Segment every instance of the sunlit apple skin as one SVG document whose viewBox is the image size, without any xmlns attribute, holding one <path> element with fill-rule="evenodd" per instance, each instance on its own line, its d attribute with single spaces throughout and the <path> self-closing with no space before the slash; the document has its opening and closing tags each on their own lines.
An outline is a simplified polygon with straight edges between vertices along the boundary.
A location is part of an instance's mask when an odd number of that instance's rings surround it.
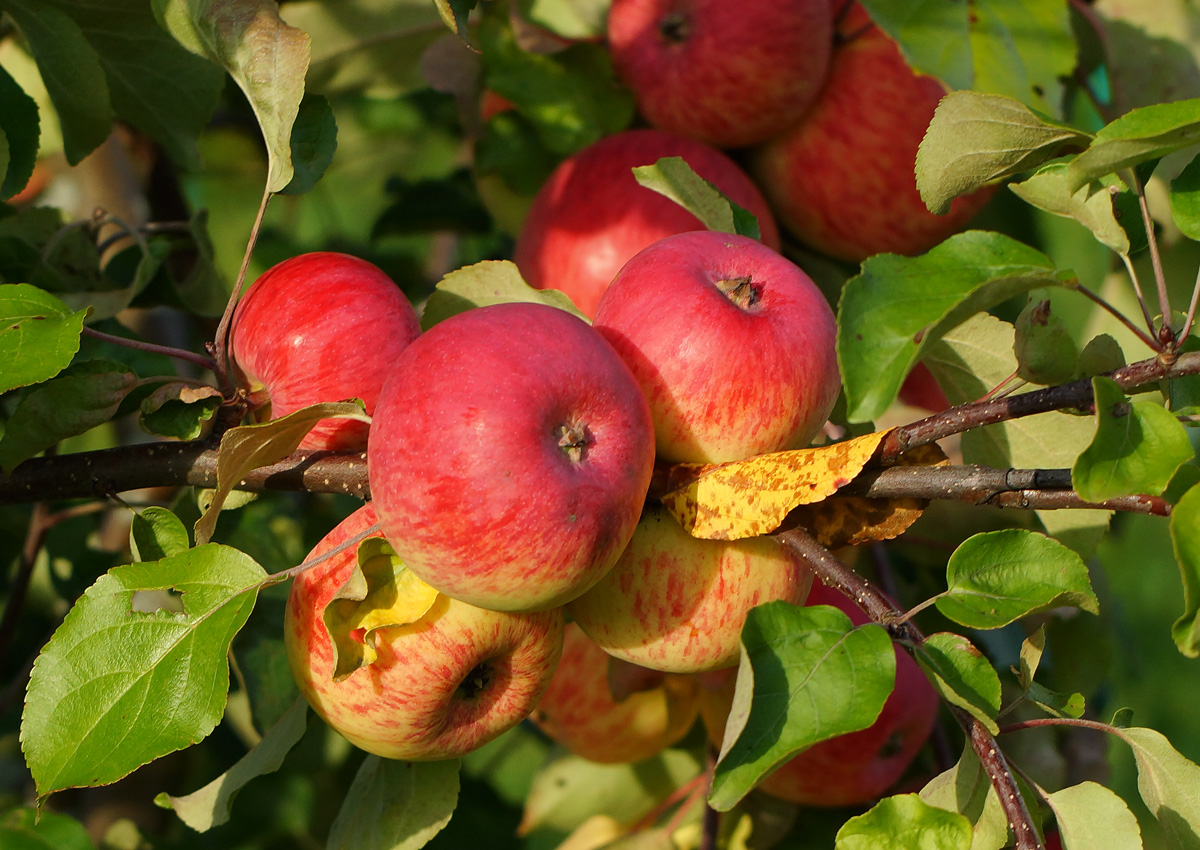
<svg viewBox="0 0 1200 850">
<path fill-rule="evenodd" d="M 293 582 L 286 610 L 284 634 L 288 660 L 301 692 L 321 718 L 358 747 L 382 757 L 417 761 L 455 758 L 475 749 L 522 721 L 534 708 L 552 677 L 562 649 L 562 610 L 528 614 L 490 612 L 439 595 L 432 609 L 412 626 L 385 628 L 377 633 L 378 658 L 340 681 L 334 681 L 333 647 L 323 619 L 324 608 L 353 571 L 356 561 L 355 545 L 299 575 Z M 312 559 L 374 525 L 377 519 L 370 503 L 343 521 L 316 546 L 307 559 Z"/>
<path fill-rule="evenodd" d="M 783 799 L 804 805 L 834 807 L 864 804 L 884 795 L 900 779 L 932 732 L 940 699 L 912 657 L 896 646 L 896 675 L 894 691 L 887 699 L 875 723 L 869 728 L 822 741 L 788 760 L 759 784 L 759 789 Z M 701 678 L 701 714 L 711 740 L 720 746 L 733 697 L 735 679 L 731 670 Z M 870 620 L 846 595 L 814 581 L 806 605 L 832 605 L 845 612 L 857 627 Z"/>
<path fill-rule="evenodd" d="M 754 239 L 710 231 L 699 231 L 666 237 L 643 250 L 625 264 L 598 305 L 594 325 L 624 358 L 647 396 L 655 426 L 659 461 L 709 463 L 736 460 L 761 453 L 807 446 L 824 424 L 840 393 L 835 316 L 821 292 L 802 269 Z"/>
<path fill-rule="evenodd" d="M 651 128 L 620 132 L 601 140 L 562 162 L 538 191 L 515 244 L 514 259 L 528 284 L 538 289 L 560 289 L 590 318 L 602 294 L 621 266 L 639 250 L 668 235 L 705 228 L 700 221 L 673 201 L 638 184 L 630 169 L 636 166 L 651 165 L 663 157 L 680 156 L 699 174 L 757 217 L 764 244 L 779 248 L 779 233 L 762 194 L 742 169 L 723 153 L 701 142 Z"/>
<path fill-rule="evenodd" d="M 260 276 L 237 306 L 232 322 L 230 344 L 239 376 L 239 383 L 256 395 L 265 394 L 269 406 L 260 409 L 261 418 L 278 418 L 311 404 L 359 398 L 364 401 L 367 413 L 372 413 L 381 388 L 400 352 L 420 334 L 419 318 L 406 296 L 382 270 L 365 260 L 339 253 L 314 251 L 278 263 Z M 328 420 L 318 423 L 300 444 L 303 449 L 356 450 L 366 446 L 368 425 L 352 420 Z"/>
<path fill-rule="evenodd" d="M 377 406 L 367 450 L 370 488 L 388 540 L 412 571 L 439 591 L 481 607 L 512 611 L 540 610 L 564 604 L 594 584 L 615 562 L 636 526 L 653 468 L 653 430 L 646 402 L 628 369 L 608 343 L 584 321 L 567 312 L 539 304 L 514 303 L 480 307 L 452 317 L 433 327 L 405 350 L 395 363 L 397 378 L 386 383 Z"/>
<path fill-rule="evenodd" d="M 857 263 L 877 253 L 921 254 L 962 228 L 995 192 L 991 186 L 955 200 L 946 216 L 933 215 L 924 205 L 917 190 L 914 173 L 916 153 L 945 89 L 935 78 L 915 74 L 905 62 L 896 43 L 872 22 L 861 7 L 854 3 L 838 28 L 848 39 L 834 50 L 828 80 L 816 102 L 798 122 L 752 151 L 749 168 L 768 199 L 781 225 L 809 246 L 832 257 Z"/>
<path fill-rule="evenodd" d="M 640 112 L 652 125 L 721 147 L 738 147 L 764 141 L 801 117 L 816 97 L 827 74 L 833 39 L 831 0 L 614 0 L 608 15 L 607 38 L 615 69 L 634 93 Z"/>
<path fill-rule="evenodd" d="M 663 507 L 648 509 L 623 554 L 611 571 L 589 591 L 568 606 L 568 612 L 588 636 L 607 653 L 637 665 L 666 672 L 683 673 L 704 672 L 734 665 L 738 662 L 740 633 L 749 609 L 776 599 L 802 604 L 813 580 L 810 568 L 769 536 L 733 541 L 700 540 L 689 535 Z"/>
<path fill-rule="evenodd" d="M 562 657 L 549 686 L 531 717 L 540 729 L 571 752 L 584 758 L 601 763 L 632 763 L 652 757 L 685 736 L 698 717 L 699 686 L 694 677 L 639 670 L 630 672 L 641 679 L 640 689 L 619 699 L 614 698 L 609 679 L 609 666 L 628 664 L 608 655 L 586 636 L 576 623 L 567 623 Z"/>
</svg>

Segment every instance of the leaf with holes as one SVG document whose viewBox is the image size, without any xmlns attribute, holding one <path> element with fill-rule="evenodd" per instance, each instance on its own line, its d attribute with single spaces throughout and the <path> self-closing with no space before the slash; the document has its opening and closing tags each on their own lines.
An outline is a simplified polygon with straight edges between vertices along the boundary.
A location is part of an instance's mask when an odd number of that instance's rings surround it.
<svg viewBox="0 0 1200 850">
<path fill-rule="evenodd" d="M 259 565 L 240 551 L 213 544 L 157 561 L 116 567 L 99 578 L 75 604 L 36 660 L 29 684 L 21 728 L 21 744 L 40 797 L 65 788 L 110 784 L 154 759 L 199 742 L 210 733 L 222 716 L 229 685 L 227 654 L 233 637 L 247 620 L 266 575 Z M 179 594 L 180 611 L 144 609 L 145 591 L 167 591 Z"/>
</svg>

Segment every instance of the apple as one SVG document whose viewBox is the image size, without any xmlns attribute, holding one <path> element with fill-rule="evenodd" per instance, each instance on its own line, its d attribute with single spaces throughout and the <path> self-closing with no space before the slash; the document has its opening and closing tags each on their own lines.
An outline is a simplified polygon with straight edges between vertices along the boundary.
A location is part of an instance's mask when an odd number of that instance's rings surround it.
<svg viewBox="0 0 1200 850">
<path fill-rule="evenodd" d="M 776 769 L 758 785 L 759 789 L 783 799 L 804 805 L 832 807 L 864 804 L 884 794 L 901 778 L 933 730 L 940 698 L 914 660 L 897 646 L 895 687 L 874 723 L 866 729 L 828 739 L 806 749 Z M 701 678 L 701 714 L 711 740 L 720 746 L 733 698 L 736 671 L 726 671 Z M 856 626 L 869 622 L 869 618 L 848 596 L 814 581 L 806 605 L 833 605 L 847 614 Z"/>
<path fill-rule="evenodd" d="M 696 673 L 732 666 L 738 662 L 740 633 L 749 609 L 776 599 L 802 604 L 813 580 L 809 566 L 769 536 L 732 541 L 703 540 L 690 536 L 664 508 L 648 508 L 617 564 L 593 588 L 568 605 L 568 614 L 599 647 L 612 656 L 654 670 L 676 673 Z"/>
<path fill-rule="evenodd" d="M 945 89 L 937 79 L 915 73 L 906 63 L 896 43 L 855 2 L 843 17 L 839 27 L 845 40 L 834 49 L 828 79 L 817 101 L 799 121 L 751 151 L 749 167 L 783 227 L 809 246 L 832 257 L 856 263 L 882 251 L 910 255 L 922 253 L 963 227 L 994 193 L 991 186 L 955 200 L 946 216 L 929 213 L 917 191 L 914 173 L 916 152 Z"/>
<path fill-rule="evenodd" d="M 414 761 L 454 758 L 470 752 L 522 721 L 532 711 L 551 679 L 562 649 L 563 616 L 561 610 L 529 614 L 500 613 L 481 609 L 437 594 L 431 607 L 411 624 L 380 627 L 373 634 L 377 658 L 336 680 L 334 645 L 326 623 L 326 608 L 356 568 L 356 548 L 352 546 L 296 576 L 290 591 L 285 617 L 286 655 L 300 690 L 320 717 L 355 745 L 378 756 Z M 376 513 L 369 503 L 352 514 L 321 540 L 307 558 L 311 561 L 376 524 Z M 419 581 L 393 582 L 371 598 L 405 597 L 423 591 Z M 363 641 L 362 630 L 349 632 L 348 640 Z"/>
<path fill-rule="evenodd" d="M 607 36 L 615 70 L 633 92 L 640 112 L 652 125 L 721 147 L 741 147 L 766 140 L 800 118 L 816 98 L 827 73 L 833 42 L 832 0 L 665 0 L 614 0 L 608 15 Z"/>
<path fill-rule="evenodd" d="M 515 243 L 514 259 L 526 281 L 537 289 L 557 289 L 565 292 L 585 315 L 591 317 L 603 292 L 623 264 L 639 250 L 670 234 L 703 229 L 701 221 L 670 199 L 638 184 L 631 168 L 651 164 L 664 157 L 682 157 L 693 170 L 757 217 L 764 244 L 778 249 L 780 242 L 775 222 L 760 191 L 740 167 L 720 151 L 695 140 L 654 129 L 636 129 L 614 134 L 594 143 L 561 163 L 538 191 Z"/>
<path fill-rule="evenodd" d="M 552 679 L 531 718 L 542 731 L 574 754 L 600 763 L 631 763 L 649 758 L 680 740 L 691 728 L 698 716 L 698 684 L 693 677 L 647 671 L 611 657 L 586 636 L 577 624 L 572 622 L 565 629 L 562 657 Z M 611 680 L 637 681 L 637 691 L 615 697 Z"/>
<path fill-rule="evenodd" d="M 635 528 L 653 471 L 654 433 L 645 399 L 625 364 L 602 336 L 576 315 L 538 303 L 503 303 L 472 309 L 443 321 L 422 335 L 398 357 L 377 404 L 367 451 L 369 484 L 386 537 L 413 572 L 443 593 L 481 607 L 510 611 L 538 610 L 562 605 L 591 586 L 613 565 Z"/>
<path fill-rule="evenodd" d="M 312 252 L 287 259 L 263 273 L 237 305 L 231 324 L 230 345 L 237 380 L 259 406 L 254 415 L 259 421 L 278 418 L 312 404 L 359 398 L 371 414 L 385 379 L 401 351 L 420 334 L 419 318 L 406 296 L 383 271 L 369 262 L 342 253 Z M 301 448 L 324 450 L 357 450 L 366 446 L 368 427 L 365 423 L 347 420 L 328 420 L 318 423 L 300 444 Z"/>
<path fill-rule="evenodd" d="M 931 413 L 939 413 L 949 408 L 951 404 L 930 370 L 924 363 L 918 362 L 910 371 L 903 382 L 897 396 L 902 403 L 925 410 Z"/>
<path fill-rule="evenodd" d="M 663 462 L 717 463 L 808 445 L 823 426 L 840 392 L 835 317 L 822 293 L 802 269 L 763 244 L 747 237 L 709 231 L 698 231 L 668 236 L 641 251 L 623 266 L 597 307 L 594 325 L 626 361 L 647 397 L 655 427 L 658 459 Z"/>
</svg>

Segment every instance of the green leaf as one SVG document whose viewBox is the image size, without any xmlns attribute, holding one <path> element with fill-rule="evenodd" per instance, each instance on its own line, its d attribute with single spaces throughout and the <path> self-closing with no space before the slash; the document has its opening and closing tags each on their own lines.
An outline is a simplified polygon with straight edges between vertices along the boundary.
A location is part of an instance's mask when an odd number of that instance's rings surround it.
<svg viewBox="0 0 1200 850">
<path fill-rule="evenodd" d="M 0 284 L 0 365 L 0 392 L 46 381 L 57 374 L 70 363 L 79 347 L 79 339 L 87 310 L 72 312 L 57 298 L 29 284 Z"/>
<path fill-rule="evenodd" d="M 327 850 L 419 850 L 448 823 L 457 803 L 459 788 L 459 760 L 451 760 L 417 763 L 389 760 L 368 754 L 351 784 L 344 803 L 332 825 L 326 845 Z"/>
<path fill-rule="evenodd" d="M 972 830 L 970 822 L 963 815 L 927 804 L 916 793 L 886 797 L 865 813 L 849 819 L 837 833 L 835 850 L 908 850 L 918 847 L 922 850 L 970 850 L 972 843 Z"/>
<path fill-rule="evenodd" d="M 139 385 L 139 380 L 132 370 L 120 363 L 108 361 L 84 361 L 70 365 L 56 377 L 26 393 L 8 421 L 0 443 L 0 468 L 9 475 L 16 466 L 66 438 L 79 435 L 111 419 L 129 392 Z"/>
<path fill-rule="evenodd" d="M 1018 0 L 990 0 L 973 4 L 944 3 L 933 0 L 861 0 L 875 22 L 897 40 L 907 61 L 917 70 L 943 80 L 953 89 L 970 89 L 1013 97 L 1046 114 L 1058 114 L 1062 98 L 1064 78 L 1069 78 L 1076 65 L 1076 49 L 1066 0 L 1053 0 L 1032 4 Z"/>
<path fill-rule="evenodd" d="M 350 402 L 331 402 L 311 405 L 280 418 L 257 424 L 233 427 L 222 435 L 217 462 L 217 487 L 214 491 L 212 500 L 196 523 L 194 531 L 197 545 L 207 543 L 211 536 L 221 509 L 234 486 L 250 471 L 285 459 L 295 451 L 304 437 L 323 418 L 346 418 L 369 422 L 370 418 L 363 411 L 361 404 Z"/>
<path fill-rule="evenodd" d="M 895 684 L 895 653 L 886 630 L 874 623 L 855 628 L 845 614 L 830 606 L 801 607 L 774 601 L 751 610 L 742 631 L 742 656 L 730 719 L 709 795 L 710 806 L 727 812 L 766 775 L 798 752 L 824 740 L 871 726 Z"/>
<path fill-rule="evenodd" d="M 1126 365 L 1126 359 L 1124 353 L 1116 339 L 1108 334 L 1099 334 L 1088 342 L 1080 353 L 1078 368 L 1080 377 L 1090 378 L 1102 373 L 1113 371 Z"/>
<path fill-rule="evenodd" d="M 1057 156 L 1067 147 L 1086 144 L 1091 135 L 1047 119 L 1012 98 L 973 91 L 953 91 L 941 99 L 918 150 L 915 171 L 918 190 L 927 207 L 937 215 L 947 212 L 953 199 L 993 182 L 1031 169 Z"/>
<path fill-rule="evenodd" d="M 434 4 L 443 21 L 450 30 L 467 42 L 466 32 L 469 13 L 477 4 L 478 0 L 434 0 Z"/>
<path fill-rule="evenodd" d="M 267 192 L 280 192 L 292 181 L 291 139 L 304 91 L 304 82 L 310 59 L 310 37 L 281 20 L 276 0 L 153 0 L 154 10 L 166 27 L 184 47 L 224 67 L 242 90 L 254 111 L 263 134 L 268 154 Z"/>
<path fill-rule="evenodd" d="M 65 814 L 28 807 L 18 807 L 6 812 L 0 819 L 0 846 L 8 850 L 96 850 L 87 830 L 78 820 Z"/>
<path fill-rule="evenodd" d="M 1086 708 L 1086 704 L 1083 695 L 1079 693 L 1063 694 L 1053 691 L 1036 682 L 1031 682 L 1024 697 L 1052 716 L 1059 717 L 1081 718 Z"/>
<path fill-rule="evenodd" d="M 637 166 L 632 169 L 638 183 L 674 201 L 696 217 L 710 230 L 741 235 L 756 239 L 761 239 L 758 223 L 753 214 L 726 197 L 715 185 L 696 174 L 682 157 L 663 157 L 653 165 Z"/>
<path fill-rule="evenodd" d="M 149 506 L 134 514 L 130 530 L 130 547 L 133 557 L 140 562 L 158 561 L 165 558 L 183 554 L 190 546 L 190 539 L 185 525 L 175 514 L 165 507 L 157 506 Z"/>
<path fill-rule="evenodd" d="M 1080 496 L 1089 501 L 1098 502 L 1119 496 L 1142 493 L 1158 495 L 1164 491 L 1178 468 L 1195 455 L 1186 431 L 1173 414 L 1154 400 L 1131 401 L 1113 380 L 1097 375 L 1092 379 L 1096 414 L 1096 433 L 1091 443 L 1078 458 L 1072 468 L 1072 483 Z"/>
<path fill-rule="evenodd" d="M 1142 850 L 1141 832 L 1136 818 L 1125 803 L 1116 793 L 1094 782 L 1088 781 L 1048 794 L 1045 798 L 1058 824 L 1064 847 L 1068 850 L 1103 847 L 1107 850 Z"/>
<path fill-rule="evenodd" d="M 40 120 L 37 104 L 4 69 L 0 66 L 0 136 L 4 141 L 4 154 L 0 171 L 0 199 L 8 199 L 23 189 L 32 175 L 38 156 Z"/>
<path fill-rule="evenodd" d="M 322 177 L 332 161 L 337 147 L 337 126 L 335 116 L 329 103 L 325 96 L 306 94 L 300 104 L 299 109 L 291 134 L 291 159 L 294 171 L 291 181 L 280 191 L 284 194 L 302 194 L 311 190 Z"/>
<path fill-rule="evenodd" d="M 1172 635 L 1181 653 L 1190 658 L 1200 657 L 1200 534 L 1196 533 L 1200 526 L 1200 486 L 1193 486 L 1173 507 L 1170 523 L 1170 532 L 1176 558 L 1179 563 L 1184 594 L 1184 612 L 1172 625 Z"/>
<path fill-rule="evenodd" d="M 610 0 L 520 0 L 518 7 L 526 19 L 566 39 L 574 40 L 601 39 L 606 36 L 606 21 Z"/>
<path fill-rule="evenodd" d="M 1091 587 L 1086 564 L 1076 553 L 1057 541 L 1019 528 L 976 534 L 962 543 L 951 556 L 947 568 L 948 590 L 936 599 L 936 606 L 943 615 L 961 625 L 979 629 L 999 628 L 1029 614 L 1068 604 L 1098 614 L 1098 601 Z"/>
<path fill-rule="evenodd" d="M 1098 131 L 1089 147 L 1071 161 L 1068 167 L 1068 187 L 1072 192 L 1099 178 L 1138 164 L 1156 159 L 1200 141 L 1200 98 L 1150 106 L 1130 111 Z"/>
<path fill-rule="evenodd" d="M 1090 183 L 1076 189 L 1069 188 L 1068 164 L 1063 161 L 1048 164 L 1022 183 L 1010 185 L 1010 189 L 1028 203 L 1053 214 L 1076 220 L 1092 232 L 1098 241 L 1119 254 L 1127 255 L 1132 252 L 1130 237 L 1122 223 L 1117 219 L 1115 205 L 1117 196 L 1122 193 L 1117 185 L 1096 187 Z"/>
<path fill-rule="evenodd" d="M 955 766 L 934 778 L 920 792 L 921 799 L 928 804 L 965 816 L 972 825 L 971 850 L 999 850 L 1008 845 L 1009 830 L 1005 813 L 998 797 L 972 746 L 968 743 Z"/>
<path fill-rule="evenodd" d="M 920 257 L 910 258 L 892 254 L 877 255 L 863 262 L 861 273 L 846 283 L 839 306 L 838 356 L 847 398 L 848 417 L 851 422 L 866 422 L 877 418 L 895 398 L 905 376 L 927 346 L 974 314 L 1018 294 L 1041 287 L 1074 285 L 1073 277 L 1057 271 L 1052 261 L 1036 250 L 1002 234 L 970 230 L 952 237 Z"/>
<path fill-rule="evenodd" d="M 565 310 L 587 321 L 566 295 L 558 290 L 535 290 L 524 281 L 516 265 L 508 260 L 486 260 L 446 274 L 429 297 L 422 315 L 422 328 L 426 330 L 441 321 L 472 308 L 498 303 L 519 302 L 539 303 Z"/>
<path fill-rule="evenodd" d="M 140 408 L 139 424 L 149 433 L 184 440 L 196 439 L 203 434 L 223 400 L 220 391 L 210 386 L 196 386 L 190 382 L 170 382 L 159 387 L 142 401 Z"/>
<path fill-rule="evenodd" d="M 1181 755 L 1162 734 L 1153 729 L 1133 727 L 1116 730 L 1115 734 L 1131 746 L 1137 766 L 1139 791 L 1143 800 L 1162 826 L 1169 850 L 1195 850 L 1200 847 L 1200 767 Z"/>
<path fill-rule="evenodd" d="M 1183 234 L 1193 240 L 1200 240 L 1200 155 L 1192 159 L 1170 184 L 1169 201 L 1173 221 Z"/>
<path fill-rule="evenodd" d="M 1001 687 L 998 675 L 986 657 L 963 636 L 951 633 L 943 632 L 931 635 L 918 647 L 915 657 L 922 669 L 929 675 L 934 686 L 945 700 L 969 712 L 994 734 L 998 733 L 997 717 L 1001 698 Z"/>
<path fill-rule="evenodd" d="M 227 654 L 233 637 L 248 618 L 266 574 L 252 559 L 235 549 L 210 544 L 159 561 L 116 567 L 101 577 L 77 601 L 37 659 L 30 679 L 21 730 L 22 747 L 40 797 L 64 788 L 110 784 L 148 762 L 203 740 L 220 720 L 227 696 L 229 676 Z M 146 595 L 139 591 L 172 591 L 181 595 L 182 611 L 144 610 Z"/>
<path fill-rule="evenodd" d="M 234 798 L 245 785 L 255 778 L 277 771 L 286 756 L 302 737 L 306 729 L 308 703 L 301 697 L 297 697 L 290 708 L 278 722 L 267 731 L 262 740 L 228 770 L 213 781 L 191 794 L 177 797 L 162 793 L 154 800 L 160 807 L 173 809 L 183 822 L 198 832 L 204 832 L 229 821 Z"/>
</svg>

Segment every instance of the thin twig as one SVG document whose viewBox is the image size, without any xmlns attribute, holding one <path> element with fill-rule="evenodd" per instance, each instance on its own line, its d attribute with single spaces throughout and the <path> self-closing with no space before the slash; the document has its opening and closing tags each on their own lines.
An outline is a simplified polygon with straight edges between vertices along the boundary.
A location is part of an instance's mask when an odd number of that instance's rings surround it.
<svg viewBox="0 0 1200 850">
<path fill-rule="evenodd" d="M 227 397 L 234 390 L 230 372 L 228 350 L 228 336 L 233 313 L 242 291 L 246 275 L 272 193 L 265 189 L 254 221 L 240 268 L 232 290 L 216 331 L 213 344 L 213 354 L 216 366 L 215 371 L 220 387 Z"/>
<path fill-rule="evenodd" d="M 211 371 L 215 369 L 215 362 L 210 358 L 200 354 L 181 349 L 144 342 L 102 332 L 85 325 L 81 328 L 83 333 L 93 338 L 132 349 L 162 355 L 194 364 Z"/>
<path fill-rule="evenodd" d="M 1185 322 L 1180 334 L 1179 341 L 1181 345 L 1190 333 L 1192 328 L 1197 310 L 1198 301 L 1200 301 L 1200 272 L 1198 272 Z"/>
<path fill-rule="evenodd" d="M 1133 287 L 1147 327 L 1152 335 L 1156 333 L 1152 316 L 1150 312 L 1134 266 L 1131 259 L 1127 253 L 1121 253 L 1120 256 L 1124 264 Z M 1157 345 L 1154 345 L 1155 350 L 1158 350 Z"/>
<path fill-rule="evenodd" d="M 963 727 L 973 748 L 996 791 L 1010 828 L 1015 836 L 1017 850 L 1044 850 L 1025 801 L 1017 787 L 1011 771 L 994 737 L 980 721 L 963 710 L 952 705 L 951 712 Z"/>
<path fill-rule="evenodd" d="M 1156 285 L 1162 322 L 1160 333 L 1170 333 L 1171 315 L 1170 300 L 1156 236 L 1154 230 L 1154 222 L 1150 213 L 1144 188 L 1139 180 L 1135 169 L 1131 168 L 1126 171 L 1132 180 L 1131 184 L 1135 190 L 1146 233 Z M 1159 341 L 1166 344 L 1167 340 L 1160 335 Z"/>
<path fill-rule="evenodd" d="M 271 584 L 294 577 L 324 562 L 361 543 L 368 538 L 381 533 L 381 524 L 377 522 L 315 558 L 305 561 L 294 567 L 269 575 L 265 582 Z"/>
<path fill-rule="evenodd" d="M 1161 347 L 1155 339 L 1139 328 L 1127 317 L 1106 300 L 1083 285 L 1079 285 L 1075 289 L 1115 317 L 1152 350 L 1159 351 Z M 1146 321 L 1150 321 L 1148 314 Z"/>
</svg>

